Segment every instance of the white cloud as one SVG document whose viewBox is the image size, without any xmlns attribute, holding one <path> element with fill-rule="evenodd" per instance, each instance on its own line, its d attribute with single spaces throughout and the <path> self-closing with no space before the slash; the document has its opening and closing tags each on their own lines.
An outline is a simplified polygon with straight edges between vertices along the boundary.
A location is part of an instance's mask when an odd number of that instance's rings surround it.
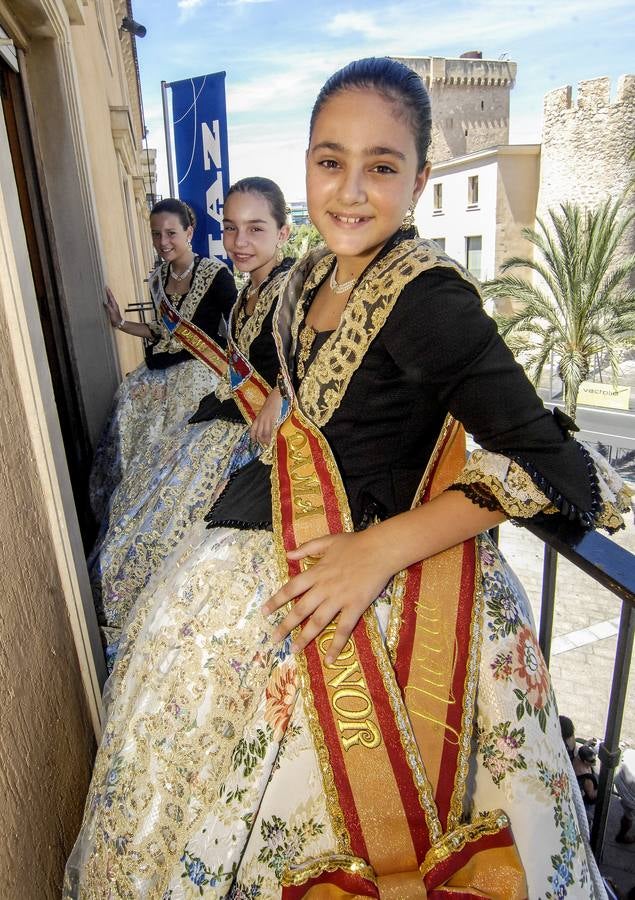
<svg viewBox="0 0 635 900">
<path fill-rule="evenodd" d="M 202 7 L 207 3 L 207 0 L 178 0 L 177 6 L 180 11 L 179 22 L 180 23 L 186 22 L 192 18 L 197 10 Z"/>
<path fill-rule="evenodd" d="M 281 133 L 278 129 L 269 135 L 260 133 L 254 128 L 249 137 L 237 134 L 230 126 L 229 140 L 230 152 L 230 174 L 232 182 L 244 177 L 257 175 L 272 178 L 281 188 L 287 201 L 299 200 L 305 198 L 305 159 L 306 139 L 298 134 L 297 129 L 293 128 L 287 133 Z"/>
<path fill-rule="evenodd" d="M 248 81 L 242 82 L 227 82 L 227 105 L 228 115 L 257 111 L 270 113 L 287 112 L 292 109 L 310 109 L 319 89 L 324 81 L 334 70 L 333 59 L 318 55 L 313 57 L 301 55 L 297 61 L 290 56 L 285 57 L 285 69 L 268 75 L 263 73 Z"/>
<path fill-rule="evenodd" d="M 326 31 L 334 35 L 344 35 L 352 33 L 358 33 L 367 38 L 381 38 L 384 33 L 384 27 L 377 24 L 373 14 L 365 12 L 347 12 L 345 13 L 338 13 L 325 27 Z"/>
<path fill-rule="evenodd" d="M 440 54 L 445 48 L 447 55 L 458 55 L 465 50 L 478 48 L 481 43 L 496 44 L 503 50 L 509 42 L 570 25 L 573 20 L 578 20 L 589 14 L 597 15 L 597 0 L 533 0 L 529 2 L 510 3 L 506 0 L 478 0 L 471 4 L 460 5 L 452 15 L 442 14 L 441 4 L 433 3 L 438 11 L 430 10 L 424 16 L 420 0 L 404 0 L 389 6 L 383 7 L 380 20 L 365 10 L 352 10 L 334 15 L 324 26 L 325 32 L 338 37 L 362 35 L 368 43 L 364 45 L 364 52 L 398 56 Z M 604 15 L 611 10 L 629 9 L 629 3 L 624 0 L 605 0 L 602 7 Z M 358 48 L 350 55 L 351 59 L 361 55 Z M 454 53 L 448 53 L 448 48 L 455 48 Z"/>
</svg>

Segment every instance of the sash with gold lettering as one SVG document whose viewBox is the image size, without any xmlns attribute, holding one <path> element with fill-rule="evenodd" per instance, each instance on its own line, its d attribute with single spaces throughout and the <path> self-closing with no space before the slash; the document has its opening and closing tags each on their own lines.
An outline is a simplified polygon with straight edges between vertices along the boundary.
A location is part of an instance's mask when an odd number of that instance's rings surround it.
<svg viewBox="0 0 635 900">
<path fill-rule="evenodd" d="M 336 626 L 333 622 L 298 658 L 303 696 L 321 769 L 331 820 L 338 844 L 336 854 L 288 869 L 283 878 L 284 900 L 306 897 L 457 898 L 523 900 L 527 895 L 526 881 L 506 816 L 500 809 L 462 823 L 476 696 L 482 600 L 474 539 L 409 568 L 393 580 L 391 617 L 386 641 L 382 638 L 372 606 L 363 616 L 337 660 L 328 666 L 323 662 Z M 276 435 L 272 483 L 274 532 L 282 576 L 286 578 L 301 572 L 301 562 L 287 560 L 286 552 L 315 537 L 353 530 L 348 502 L 333 455 L 318 427 L 298 408 L 286 363 L 295 302 L 292 271 L 286 297 L 278 311 L 278 339 L 289 410 Z M 425 503 L 449 486 L 462 467 L 466 456 L 462 427 L 448 416 L 415 499 Z M 388 266 L 392 287 L 397 273 L 410 278 L 439 261 L 424 242 L 404 241 L 361 280 L 360 292 Z"/>
</svg>

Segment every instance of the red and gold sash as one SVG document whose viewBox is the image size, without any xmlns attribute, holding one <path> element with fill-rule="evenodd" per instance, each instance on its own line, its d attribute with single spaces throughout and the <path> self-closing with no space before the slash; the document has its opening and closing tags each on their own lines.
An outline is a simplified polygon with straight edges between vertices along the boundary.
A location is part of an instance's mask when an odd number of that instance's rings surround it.
<svg viewBox="0 0 635 900">
<path fill-rule="evenodd" d="M 228 338 L 228 354 L 211 338 L 191 322 L 183 318 L 179 312 L 163 293 L 160 300 L 159 312 L 163 323 L 172 336 L 176 337 L 190 353 L 221 377 L 229 377 L 233 397 L 247 422 L 251 424 L 262 407 L 271 389 L 265 380 L 259 376 L 232 340 Z"/>
<path fill-rule="evenodd" d="M 400 898 L 523 900 L 527 897 L 526 881 L 506 815 L 499 810 L 462 823 L 475 707 L 482 614 L 482 596 L 475 538 L 409 568 L 394 579 L 392 602 L 394 642 L 382 640 L 373 608 L 366 611 L 337 660 L 327 666 L 324 661 L 336 626 L 334 622 L 298 656 L 302 692 L 322 773 L 331 820 L 337 841 L 337 853 L 290 868 L 283 877 L 284 900 L 363 897 Z M 301 572 L 301 562 L 288 560 L 285 553 L 315 537 L 352 530 L 350 510 L 336 462 L 321 432 L 292 402 L 290 414 L 277 431 L 272 482 L 274 531 L 281 573 L 284 580 Z M 448 416 L 417 495 L 417 502 L 426 502 L 447 488 L 464 465 L 465 447 L 463 428 Z"/>
</svg>

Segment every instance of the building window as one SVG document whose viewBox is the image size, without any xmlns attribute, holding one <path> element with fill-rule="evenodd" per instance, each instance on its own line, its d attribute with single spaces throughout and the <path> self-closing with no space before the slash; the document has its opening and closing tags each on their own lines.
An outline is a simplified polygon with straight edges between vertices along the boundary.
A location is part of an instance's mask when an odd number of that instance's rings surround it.
<svg viewBox="0 0 635 900">
<path fill-rule="evenodd" d="M 469 272 L 477 278 L 481 278 L 482 272 L 482 236 L 470 236 L 466 238 L 466 266 Z"/>
<path fill-rule="evenodd" d="M 436 183 L 433 187 L 433 193 L 434 211 L 442 211 L 442 183 Z"/>
<path fill-rule="evenodd" d="M 479 195 L 479 179 L 478 175 L 468 177 L 468 206 L 474 206 L 478 205 Z"/>
<path fill-rule="evenodd" d="M 445 242 L 446 244 L 445 238 L 441 237 L 437 237 L 432 239 L 434 243 L 438 245 L 441 250 L 445 251 Z"/>
</svg>

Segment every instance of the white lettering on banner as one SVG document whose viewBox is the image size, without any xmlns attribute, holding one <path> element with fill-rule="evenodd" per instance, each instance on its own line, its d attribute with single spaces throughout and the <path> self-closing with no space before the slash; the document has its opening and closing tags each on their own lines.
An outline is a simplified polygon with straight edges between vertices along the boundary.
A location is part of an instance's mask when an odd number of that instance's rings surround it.
<svg viewBox="0 0 635 900">
<path fill-rule="evenodd" d="M 205 122 L 201 123 L 204 163 L 205 170 L 209 172 L 212 162 L 215 168 L 215 175 L 214 180 L 206 190 L 206 212 L 218 225 L 222 231 L 222 212 L 224 205 L 224 197 L 222 177 L 222 163 L 219 120 L 213 120 L 211 128 Z M 214 238 L 212 234 L 208 234 L 208 252 L 210 257 L 216 257 L 227 258 L 221 238 Z"/>
<path fill-rule="evenodd" d="M 212 131 L 205 122 L 201 123 L 204 160 L 204 167 L 207 172 L 210 168 L 210 160 L 214 165 L 218 169 L 222 168 L 221 159 L 220 132 L 218 120 L 214 120 L 212 124 Z"/>
</svg>

